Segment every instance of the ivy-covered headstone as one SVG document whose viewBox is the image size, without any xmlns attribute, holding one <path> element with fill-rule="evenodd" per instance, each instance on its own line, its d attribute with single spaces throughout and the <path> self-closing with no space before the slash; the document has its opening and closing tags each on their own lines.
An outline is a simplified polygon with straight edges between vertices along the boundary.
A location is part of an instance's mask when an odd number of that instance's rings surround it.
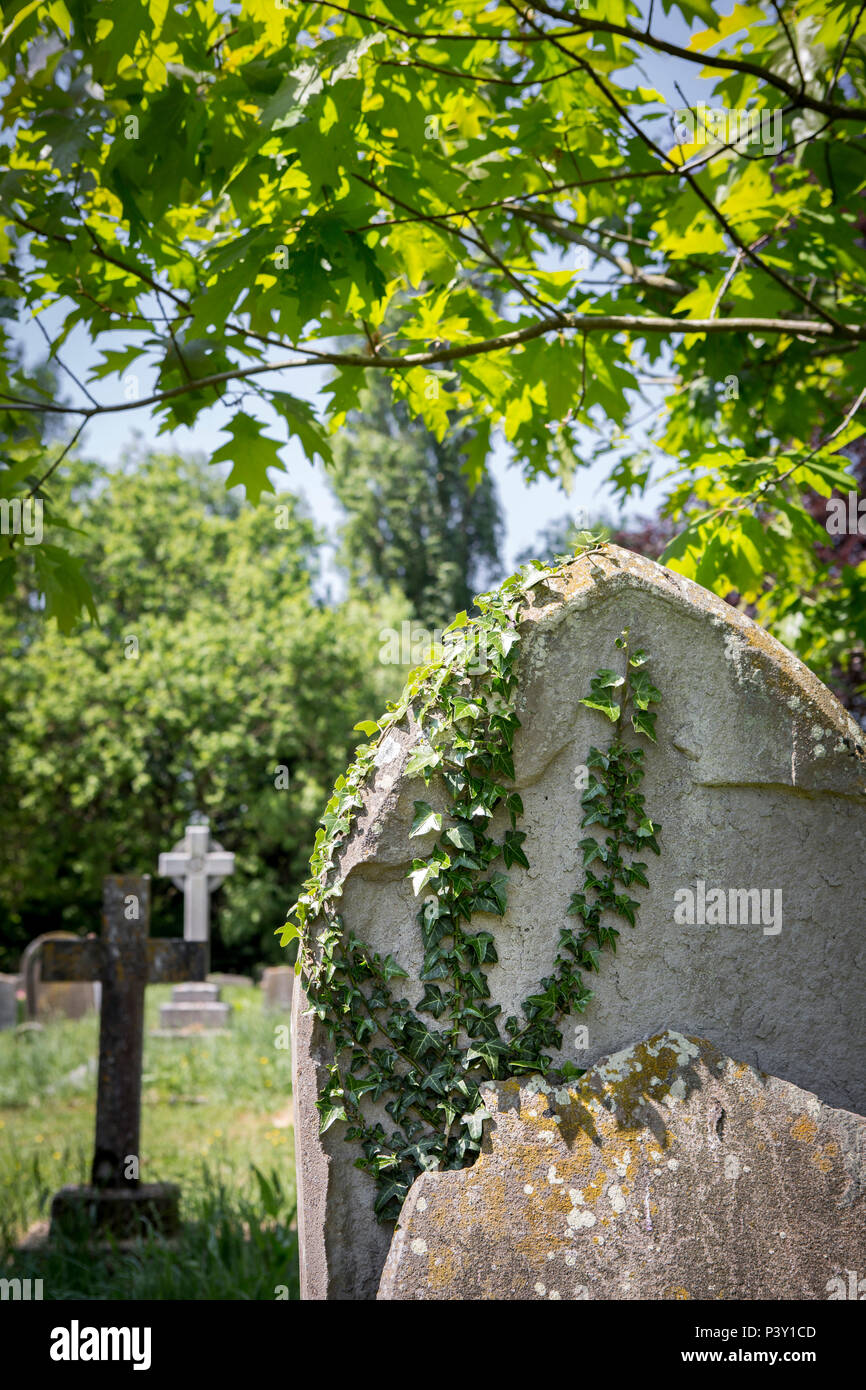
<svg viewBox="0 0 866 1390">
<path fill-rule="evenodd" d="M 458 616 L 435 659 L 414 673 L 402 702 L 362 730 L 369 738 L 328 804 L 304 892 L 291 913 L 284 940 L 298 938 L 300 985 L 295 995 L 293 1052 L 303 1295 L 314 1298 L 374 1298 L 396 1218 L 416 1176 L 473 1164 L 483 1139 L 485 1083 L 538 1076 L 566 1086 L 600 1057 L 668 1027 L 709 1039 L 731 1055 L 809 1089 L 830 1105 L 865 1109 L 866 1044 L 858 1022 L 862 985 L 856 981 L 858 870 L 866 843 L 866 754 L 861 733 L 827 690 L 786 649 L 726 603 L 648 560 L 588 538 L 582 554 L 551 568 L 529 566 L 479 602 L 480 617 Z"/>
</svg>

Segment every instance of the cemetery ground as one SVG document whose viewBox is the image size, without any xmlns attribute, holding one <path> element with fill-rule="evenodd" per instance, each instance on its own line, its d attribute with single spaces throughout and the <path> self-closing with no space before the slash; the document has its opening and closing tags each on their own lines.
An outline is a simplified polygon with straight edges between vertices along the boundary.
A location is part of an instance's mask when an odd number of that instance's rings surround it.
<svg viewBox="0 0 866 1390">
<path fill-rule="evenodd" d="M 222 1035 L 151 1037 L 159 1022 L 159 1006 L 170 998 L 171 985 L 153 985 L 146 992 L 142 1105 L 141 1180 L 175 1181 L 181 1185 L 181 1235 L 171 1243 L 154 1237 L 122 1247 L 92 1249 L 72 1241 L 46 1243 L 37 1237 L 31 1250 L 18 1248 L 25 1234 L 47 1218 L 52 1195 L 64 1184 L 87 1182 L 92 1159 L 99 1016 L 53 1022 L 38 1030 L 0 1032 L 0 1261 L 3 1277 L 42 1279 L 44 1299 L 274 1299 L 277 1288 L 298 1297 L 290 1054 L 286 1044 L 288 1016 L 263 1012 L 259 989 L 223 987 L 223 996 L 232 1006 L 231 1028 Z"/>
</svg>

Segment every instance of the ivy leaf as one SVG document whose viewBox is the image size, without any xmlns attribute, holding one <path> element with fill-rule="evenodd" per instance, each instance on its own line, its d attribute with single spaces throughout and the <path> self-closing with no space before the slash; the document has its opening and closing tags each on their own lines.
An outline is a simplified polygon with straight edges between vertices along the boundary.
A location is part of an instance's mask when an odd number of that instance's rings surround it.
<svg viewBox="0 0 866 1390">
<path fill-rule="evenodd" d="M 475 848 L 475 836 L 471 828 L 465 822 L 459 821 L 447 830 L 443 838 L 462 850 L 471 851 Z"/>
<path fill-rule="evenodd" d="M 431 983 L 427 983 L 424 995 L 415 1007 L 420 1011 L 431 1013 L 434 1017 L 439 1018 L 447 1007 L 447 1002 L 443 996 L 441 989 Z"/>
<path fill-rule="evenodd" d="M 441 763 L 441 755 L 428 744 L 423 743 L 414 749 L 407 762 L 405 774 L 408 778 L 421 774 L 425 775 L 425 780 L 429 780 L 429 772 Z"/>
<path fill-rule="evenodd" d="M 489 880 L 483 880 L 476 895 L 475 904 L 476 910 L 492 912 L 498 915 L 504 915 L 507 904 L 507 891 L 508 877 L 500 873 L 494 873 Z"/>
<path fill-rule="evenodd" d="M 429 804 L 425 801 L 415 800 L 414 805 L 414 815 L 410 832 L 410 838 L 415 836 L 424 835 L 434 830 L 439 831 L 442 825 L 442 814 L 433 811 Z"/>
<path fill-rule="evenodd" d="M 503 848 L 503 858 L 506 869 L 516 863 L 529 869 L 529 861 L 521 846 L 526 837 L 526 832 L 510 830 L 505 833 Z"/>
<path fill-rule="evenodd" d="M 461 1117 L 461 1124 L 465 1125 L 471 1138 L 478 1141 L 482 1137 L 483 1125 L 484 1121 L 491 1118 L 491 1112 L 482 1106 L 472 1112 L 464 1113 Z"/>
<path fill-rule="evenodd" d="M 578 702 L 589 708 L 597 710 L 602 713 L 610 720 L 615 723 L 620 718 L 620 705 L 613 702 L 611 699 L 597 698 L 583 698 Z"/>
<path fill-rule="evenodd" d="M 454 699 L 454 715 L 456 720 L 466 719 L 475 720 L 483 713 L 482 706 L 476 701 L 465 697 L 459 696 Z"/>
<path fill-rule="evenodd" d="M 655 730 L 656 713 L 643 710 L 637 710 L 632 713 L 631 720 L 633 726 L 636 732 L 644 735 L 649 738 L 653 743 L 657 742 Z"/>
<path fill-rule="evenodd" d="M 318 1133 L 323 1134 L 330 1128 L 332 1124 L 338 1121 L 345 1121 L 347 1118 L 343 1104 L 339 1104 L 328 1107 L 322 1114 Z"/>
<path fill-rule="evenodd" d="M 439 877 L 442 867 L 439 861 L 428 861 L 414 860 L 412 870 L 406 875 L 411 881 L 416 898 L 426 885 L 433 880 Z"/>
</svg>

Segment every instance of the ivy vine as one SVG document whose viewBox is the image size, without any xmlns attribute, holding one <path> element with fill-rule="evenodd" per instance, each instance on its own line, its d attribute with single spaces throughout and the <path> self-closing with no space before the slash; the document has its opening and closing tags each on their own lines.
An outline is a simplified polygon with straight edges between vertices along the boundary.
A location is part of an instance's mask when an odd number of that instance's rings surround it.
<svg viewBox="0 0 866 1390">
<path fill-rule="evenodd" d="M 627 728 L 652 741 L 660 693 L 644 671 L 646 652 L 630 650 L 628 630 L 616 638 L 623 670 L 597 670 L 583 704 L 603 714 L 615 727 L 608 748 L 588 750 L 581 828 L 598 828 L 582 840 L 583 882 L 571 899 L 567 916 L 578 920 L 561 928 L 552 972 L 522 1004 L 522 1015 L 500 1019 L 501 1006 L 492 1001 L 485 968 L 498 962 L 493 933 L 470 930 L 475 913 L 505 914 L 509 868 L 529 865 L 519 824 L 524 809 L 514 783 L 513 742 L 520 723 L 514 711 L 520 611 L 533 587 L 560 572 L 569 555 L 552 566 L 526 566 L 497 590 L 477 599 L 478 617 L 460 614 L 448 630 L 444 652 L 413 673 L 401 698 L 380 721 L 356 726 L 377 739 L 358 749 L 354 763 L 338 781 L 316 837 L 310 876 L 282 931 L 282 944 L 298 939 L 297 965 L 310 1005 L 333 1044 L 334 1056 L 318 1101 L 322 1133 L 336 1122 L 346 1123 L 345 1139 L 361 1147 L 356 1163 L 376 1181 L 375 1214 L 383 1221 L 395 1221 L 411 1184 L 421 1171 L 467 1167 L 479 1149 L 484 1118 L 481 1083 L 532 1072 L 567 1081 L 583 1074 L 570 1061 L 554 1069 L 552 1054 L 562 1047 L 562 1023 L 568 1014 L 584 1012 L 593 994 L 584 977 L 598 970 L 601 951 L 617 949 L 616 917 L 635 925 L 638 903 L 627 892 L 634 882 L 647 886 L 646 864 L 630 855 L 647 849 L 658 854 L 657 827 L 646 815 L 641 792 L 644 750 L 625 741 Z M 417 919 L 423 945 L 422 997 L 413 1004 L 399 993 L 408 974 L 392 956 L 377 953 L 344 926 L 337 907 L 343 884 L 334 860 L 362 803 L 362 790 L 385 730 L 412 717 L 420 734 L 404 774 L 438 780 L 448 798 L 447 812 L 435 812 L 427 801 L 415 801 L 409 838 L 439 833 L 431 852 L 413 860 L 409 876 L 421 903 Z M 491 820 L 503 807 L 509 824 L 500 840 L 490 833 Z M 589 536 L 583 552 L 591 555 L 602 547 Z"/>
</svg>

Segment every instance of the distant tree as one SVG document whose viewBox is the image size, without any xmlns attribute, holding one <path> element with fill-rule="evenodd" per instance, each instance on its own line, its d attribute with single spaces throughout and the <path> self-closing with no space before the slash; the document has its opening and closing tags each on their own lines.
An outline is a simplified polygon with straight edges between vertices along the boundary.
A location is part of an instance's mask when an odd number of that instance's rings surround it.
<svg viewBox="0 0 866 1390">
<path fill-rule="evenodd" d="M 367 591 L 374 585 L 398 585 L 407 598 L 414 616 L 430 628 L 448 624 L 456 612 L 470 607 L 474 596 L 499 572 L 503 521 L 494 481 L 486 472 L 477 477 L 474 489 L 466 470 L 471 462 L 475 431 L 453 414 L 450 427 L 441 441 L 393 395 L 388 380 L 369 372 L 359 411 L 350 412 L 345 431 L 335 443 L 333 487 L 348 516 L 342 531 L 342 557 L 355 584 Z M 436 390 L 437 378 L 431 373 L 430 390 Z"/>
<path fill-rule="evenodd" d="M 214 835 L 237 854 L 236 872 L 213 898 L 214 966 L 245 967 L 278 954 L 274 934 L 303 879 L 318 816 L 333 782 L 362 736 L 352 732 L 355 722 L 375 715 L 399 689 L 405 672 L 378 661 L 381 626 L 398 625 L 408 614 L 402 600 L 380 595 L 374 605 L 352 598 L 335 608 L 316 598 L 318 534 L 297 500 L 285 494 L 255 509 L 227 492 L 216 470 L 191 460 L 154 455 L 132 461 L 124 472 L 76 465 L 72 485 L 58 489 L 64 513 L 84 534 L 70 533 L 69 545 L 85 559 L 99 603 L 99 621 L 65 637 L 38 616 L 24 566 L 0 621 L 0 717 L 5 732 L 0 747 L 0 968 L 14 968 L 24 942 L 47 928 L 94 929 L 98 922 L 102 875 L 111 872 L 156 872 L 157 855 L 180 837 L 192 812 L 208 814 Z M 181 907 L 167 880 L 155 879 L 154 931 L 178 932 Z"/>
</svg>

